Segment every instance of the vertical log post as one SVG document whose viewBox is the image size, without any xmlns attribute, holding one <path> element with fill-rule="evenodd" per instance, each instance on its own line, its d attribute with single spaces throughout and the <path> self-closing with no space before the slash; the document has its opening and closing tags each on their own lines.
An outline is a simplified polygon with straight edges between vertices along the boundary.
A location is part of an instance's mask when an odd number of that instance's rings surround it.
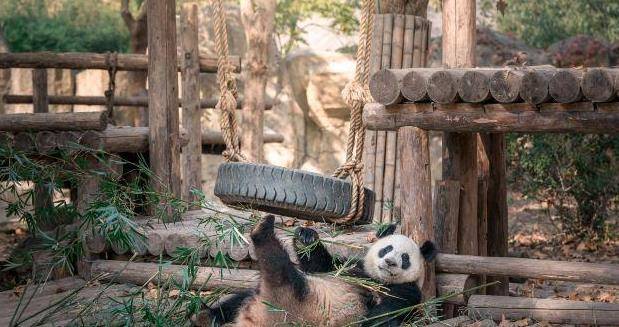
<svg viewBox="0 0 619 327">
<path fill-rule="evenodd" d="M 190 202 L 196 201 L 197 197 L 191 193 L 192 189 L 202 190 L 202 172 L 201 157 L 202 153 L 201 130 L 201 121 L 199 77 L 198 18 L 198 3 L 186 3 L 182 5 L 181 18 L 181 39 L 183 55 L 182 62 L 182 125 L 187 133 L 188 143 L 183 149 L 182 153 L 183 171 L 183 199 Z M 197 209 L 195 205 L 193 209 Z"/>
<path fill-rule="evenodd" d="M 419 243 L 428 240 L 434 240 L 434 221 L 432 213 L 432 202 L 429 145 L 429 139 L 427 131 L 414 127 L 404 127 L 399 129 L 401 144 L 400 142 L 401 177 L 400 181 L 401 193 L 402 232 Z M 434 272 L 434 264 L 428 263 L 426 267 L 425 281 L 422 290 L 424 298 L 428 299 L 436 295 L 436 286 Z"/>
<path fill-rule="evenodd" d="M 489 166 L 490 167 L 487 188 L 487 209 L 488 213 L 487 228 L 487 256 L 507 257 L 508 251 L 508 217 L 507 202 L 505 137 L 503 133 L 491 133 L 482 138 L 484 148 L 488 156 Z M 487 294 L 507 296 L 509 288 L 508 277 L 503 277 L 487 276 L 487 283 L 498 281 L 501 283 L 487 287 Z"/>
<path fill-rule="evenodd" d="M 154 177 L 151 182 L 154 190 L 158 192 L 169 192 L 179 199 L 181 193 L 179 123 L 178 102 L 177 70 L 176 21 L 175 0 L 147 1 L 147 10 L 148 20 L 153 23 L 148 25 L 148 42 L 149 46 L 148 65 L 148 80 L 149 90 L 148 94 L 149 122 L 149 154 L 150 164 Z M 166 210 L 171 211 L 170 206 Z"/>
<path fill-rule="evenodd" d="M 458 254 L 478 255 L 477 210 L 477 191 L 478 187 L 477 172 L 477 136 L 473 133 L 449 133 L 445 132 L 443 138 L 443 179 L 451 179 L 461 181 L 461 194 L 459 220 L 458 247 Z M 443 65 L 450 68 L 471 67 L 475 66 L 475 46 L 476 42 L 475 19 L 476 4 L 474 0 L 443 0 Z"/>
<path fill-rule="evenodd" d="M 247 39 L 247 47 L 245 71 L 245 81 L 243 111 L 243 127 L 241 135 L 241 143 L 249 160 L 255 162 L 260 162 L 264 160 L 263 137 L 264 120 L 263 115 L 265 107 L 265 89 L 267 78 L 270 43 L 274 27 L 274 17 L 276 6 L 276 0 L 241 0 L 241 17 Z"/>
<path fill-rule="evenodd" d="M 40 226 L 43 230 L 53 229 L 57 225 L 53 222 L 53 218 L 50 211 L 53 205 L 53 190 L 45 183 L 37 183 L 34 187 L 34 197 L 33 201 L 36 215 L 41 219 Z M 45 113 L 49 112 L 48 90 L 48 75 L 46 69 L 32 69 L 32 76 L 33 98 L 33 109 L 34 113 Z"/>
</svg>

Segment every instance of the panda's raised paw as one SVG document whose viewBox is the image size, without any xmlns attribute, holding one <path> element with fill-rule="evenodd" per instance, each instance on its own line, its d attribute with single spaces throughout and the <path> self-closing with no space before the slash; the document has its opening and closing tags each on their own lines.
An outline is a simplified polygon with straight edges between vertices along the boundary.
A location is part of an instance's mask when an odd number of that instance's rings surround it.
<svg viewBox="0 0 619 327">
<path fill-rule="evenodd" d="M 268 239 L 275 237 L 274 228 L 274 223 L 275 217 L 272 215 L 267 215 L 258 222 L 252 230 L 250 234 L 252 240 L 254 244 L 263 242 Z"/>
<path fill-rule="evenodd" d="M 295 231 L 295 239 L 305 246 L 309 246 L 310 245 L 318 240 L 319 240 L 319 235 L 314 229 L 305 227 L 298 227 Z"/>
</svg>

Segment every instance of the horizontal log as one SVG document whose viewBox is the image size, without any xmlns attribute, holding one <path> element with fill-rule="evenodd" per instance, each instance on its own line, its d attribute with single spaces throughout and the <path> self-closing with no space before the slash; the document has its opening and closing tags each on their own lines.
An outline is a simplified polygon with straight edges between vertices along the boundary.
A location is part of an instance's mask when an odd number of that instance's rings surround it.
<svg viewBox="0 0 619 327">
<path fill-rule="evenodd" d="M 579 324 L 602 326 L 615 326 L 619 325 L 619 304 L 563 300 L 527 298 L 500 296 L 478 295 L 474 295 L 469 298 L 468 308 L 470 318 L 483 317 L 489 317 L 496 321 L 509 320 L 516 320 L 528 318 L 538 321 L 543 321 L 548 323 L 565 324 Z"/>
<path fill-rule="evenodd" d="M 26 299 L 34 294 L 38 297 L 68 291 L 79 288 L 85 285 L 87 283 L 84 279 L 77 277 L 67 277 L 59 280 L 47 281 L 46 283 L 38 285 L 31 285 L 22 293 L 17 293 L 13 290 L 11 290 L 0 292 L 0 303 L 5 305 L 10 302 L 18 300 L 20 296 Z"/>
<path fill-rule="evenodd" d="M 580 104 L 573 104 L 572 110 L 544 110 L 540 111 L 537 107 L 526 104 L 487 104 L 483 105 L 465 104 L 454 104 L 446 106 L 427 103 L 418 104 L 412 103 L 404 103 L 388 107 L 378 104 L 367 104 L 364 111 L 364 119 L 368 129 L 375 130 L 395 130 L 400 127 L 407 126 L 413 126 L 429 130 L 437 130 L 455 132 L 553 132 L 610 133 L 619 133 L 619 111 L 608 108 L 603 111 L 595 104 L 595 111 L 576 109 Z M 592 103 L 582 103 L 583 107 L 590 107 Z"/>
<path fill-rule="evenodd" d="M 460 79 L 464 76 L 465 70 L 440 70 L 432 74 L 428 80 L 427 89 L 428 94 L 431 100 L 438 103 L 445 104 L 458 102 L 461 100 L 458 94 L 458 87 Z"/>
<path fill-rule="evenodd" d="M 100 131 L 105 129 L 107 125 L 107 112 L 87 112 L 65 113 L 35 113 L 13 114 L 5 114 L 1 116 L 0 123 L 0 131 L 20 132 L 25 131 L 41 131 L 45 130 L 54 131 L 70 130 L 68 131 L 83 130 L 96 130 Z"/>
<path fill-rule="evenodd" d="M 56 105 L 80 105 L 103 106 L 107 105 L 107 98 L 102 96 L 72 96 L 52 95 L 48 97 L 49 104 Z M 123 97 L 115 96 L 113 102 L 115 106 L 142 107 L 148 107 L 148 96 L 143 96 Z M 33 104 L 33 97 L 30 95 L 23 95 L 7 94 L 3 96 L 4 103 L 9 104 Z M 216 99 L 201 99 L 200 108 L 207 109 L 215 108 L 218 100 Z M 265 110 L 270 110 L 273 106 L 273 99 L 267 99 L 265 106 Z M 243 104 L 243 100 L 241 97 L 237 103 L 237 109 L 241 109 Z M 179 98 L 179 107 L 183 106 Z"/>
<path fill-rule="evenodd" d="M 462 255 L 444 254 L 438 254 L 436 264 L 437 271 L 448 273 L 483 275 L 503 276 L 555 280 L 560 280 L 578 282 L 608 284 L 619 284 L 619 265 L 615 264 L 608 264 L 544 260 L 506 257 L 486 257 Z"/>
<path fill-rule="evenodd" d="M 0 53 L 0 68 L 51 68 L 74 69 L 100 69 L 107 70 L 110 66 L 110 60 L 112 56 L 106 54 L 92 53 L 63 53 L 41 52 L 33 52 L 29 53 Z M 148 71 L 148 55 L 142 54 L 116 54 L 117 58 L 116 69 L 123 71 Z M 214 57 L 206 57 L 202 56 L 200 59 L 200 72 L 213 73 L 217 72 L 217 59 Z M 229 60 L 235 71 L 239 73 L 241 65 L 240 57 L 236 56 L 230 56 Z M 180 60 L 178 66 L 180 72 Z"/>
<path fill-rule="evenodd" d="M 91 272 L 92 276 L 103 275 L 103 280 L 113 280 L 117 283 L 129 283 L 138 285 L 142 285 L 150 281 L 156 283 L 160 278 L 153 278 L 160 270 L 163 277 L 160 279 L 166 283 L 168 278 L 173 278 L 181 284 L 184 277 L 183 269 L 187 266 L 177 265 L 160 265 L 156 263 L 148 263 L 105 260 L 95 260 L 91 266 Z M 259 279 L 259 272 L 254 270 L 240 269 L 212 268 L 210 267 L 198 267 L 195 280 L 191 287 L 193 289 L 208 290 L 220 288 L 228 288 L 234 290 L 256 289 Z"/>
</svg>

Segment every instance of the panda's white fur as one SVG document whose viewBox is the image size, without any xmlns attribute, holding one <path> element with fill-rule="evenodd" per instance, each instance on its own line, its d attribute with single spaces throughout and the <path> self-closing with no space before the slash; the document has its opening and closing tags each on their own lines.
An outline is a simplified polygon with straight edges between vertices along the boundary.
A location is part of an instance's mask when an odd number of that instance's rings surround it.
<svg viewBox="0 0 619 327">
<path fill-rule="evenodd" d="M 425 274 L 425 270 L 424 259 L 419 248 L 418 244 L 411 239 L 403 235 L 390 235 L 379 239 L 371 246 L 364 257 L 364 269 L 367 274 L 374 279 L 378 280 L 385 284 L 400 284 L 412 282 L 416 282 L 419 288 L 422 288 Z M 407 269 L 402 269 L 402 255 L 406 253 L 409 257 L 410 265 Z M 378 252 L 390 245 L 393 249 L 387 253 L 381 258 Z M 387 264 L 388 259 L 397 264 Z"/>
</svg>

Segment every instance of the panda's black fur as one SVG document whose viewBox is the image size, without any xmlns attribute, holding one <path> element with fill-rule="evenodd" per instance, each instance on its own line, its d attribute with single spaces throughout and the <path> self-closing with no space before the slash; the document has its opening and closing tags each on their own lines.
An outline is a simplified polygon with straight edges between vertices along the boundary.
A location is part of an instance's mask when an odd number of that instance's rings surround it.
<svg viewBox="0 0 619 327">
<path fill-rule="evenodd" d="M 323 273 L 334 271 L 339 263 L 320 243 L 315 244 L 319 237 L 315 230 L 302 227 L 297 228 L 294 240 L 296 249 L 312 244 L 313 248 L 310 255 L 299 255 L 300 270 L 291 262 L 289 256 L 275 236 L 274 229 L 274 216 L 268 215 L 254 229 L 251 234 L 262 277 L 258 289 L 250 292 L 239 293 L 211 308 L 207 308 L 200 315 L 200 324 L 217 325 L 232 323 L 232 326 L 268 326 L 281 322 L 299 322 L 307 325 L 334 326 L 354 323 L 366 319 L 361 326 L 399 326 L 406 317 L 402 316 L 396 317 L 390 316 L 374 319 L 372 318 L 420 303 L 422 299 L 420 290 L 424 277 L 424 261 L 432 261 L 437 251 L 432 243 L 427 241 L 420 247 L 410 239 L 400 235 L 394 235 L 395 224 L 377 233 L 378 240 L 369 249 L 364 259 L 357 262 L 356 266 L 346 272 L 350 276 L 373 279 L 388 289 L 389 296 L 371 293 L 362 288 L 344 283 Z M 269 305 L 279 310 L 268 310 Z"/>
</svg>

